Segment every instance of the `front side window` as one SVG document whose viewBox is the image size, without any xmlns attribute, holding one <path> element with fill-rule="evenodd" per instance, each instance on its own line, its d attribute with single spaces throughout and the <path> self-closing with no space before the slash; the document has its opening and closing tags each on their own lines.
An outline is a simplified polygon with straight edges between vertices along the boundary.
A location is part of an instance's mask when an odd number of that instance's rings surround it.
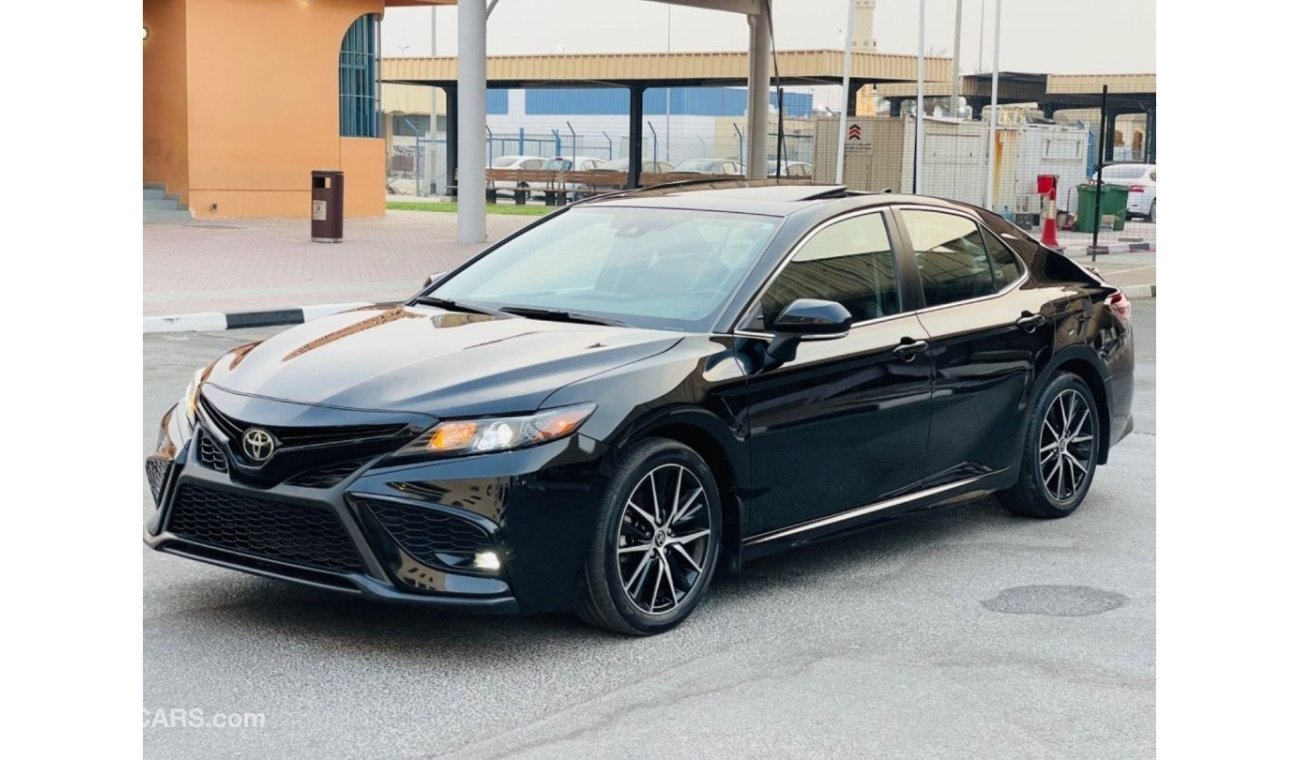
<svg viewBox="0 0 1300 760">
<path fill-rule="evenodd" d="M 357 19 L 345 33 L 340 51 L 339 68 L 340 114 L 340 135 L 347 137 L 380 137 L 378 66 L 378 14 L 367 14 Z"/>
<path fill-rule="evenodd" d="M 916 210 L 902 210 L 901 215 L 915 254 L 927 306 L 937 306 L 993 294 L 998 290 L 991 260 L 986 250 L 981 232 L 973 220 L 954 214 Z"/>
<path fill-rule="evenodd" d="M 640 327 L 697 331 L 708 330 L 770 240 L 781 219 L 760 215 L 641 207 L 577 207 L 527 230 L 440 283 L 430 295 L 494 309 L 509 306 L 569 311 L 606 317 Z"/>
<path fill-rule="evenodd" d="M 781 312 L 795 299 L 808 298 L 836 301 L 846 307 L 856 323 L 898 313 L 901 308 L 892 246 L 881 213 L 872 213 L 850 218 L 830 225 L 815 233 L 806 241 L 773 282 L 761 300 L 761 329 L 770 329 Z"/>
</svg>

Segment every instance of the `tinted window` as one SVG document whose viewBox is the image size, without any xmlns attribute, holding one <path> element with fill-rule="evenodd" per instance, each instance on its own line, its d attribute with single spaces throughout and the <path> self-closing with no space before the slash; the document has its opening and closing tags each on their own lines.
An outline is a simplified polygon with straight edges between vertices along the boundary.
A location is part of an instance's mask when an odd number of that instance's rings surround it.
<svg viewBox="0 0 1300 760">
<path fill-rule="evenodd" d="M 1023 270 L 1018 259 L 1006 244 L 990 231 L 984 230 L 984 237 L 994 275 L 996 287 L 1000 290 L 1018 279 Z"/>
<path fill-rule="evenodd" d="M 849 310 L 856 322 L 898 313 L 900 308 L 893 253 L 881 214 L 875 213 L 851 218 L 824 228 L 808 239 L 764 294 L 761 304 L 763 325 L 770 326 L 785 307 L 798 298 L 814 298 L 839 302 Z"/>
<path fill-rule="evenodd" d="M 992 294 L 1000 288 L 995 283 L 993 269 L 978 226 L 971 219 L 952 214 L 924 211 L 904 210 L 901 214 L 915 253 L 927 306 L 941 305 Z"/>
</svg>

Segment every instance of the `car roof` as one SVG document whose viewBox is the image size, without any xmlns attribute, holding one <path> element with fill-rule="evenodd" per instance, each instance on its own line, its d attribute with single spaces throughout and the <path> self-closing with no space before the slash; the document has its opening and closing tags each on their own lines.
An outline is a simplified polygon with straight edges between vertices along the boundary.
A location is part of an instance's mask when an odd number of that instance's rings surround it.
<svg viewBox="0 0 1300 760">
<path fill-rule="evenodd" d="M 694 209 L 704 211 L 735 212 L 784 217 L 818 206 L 835 203 L 855 207 L 864 207 L 903 203 L 956 207 L 960 204 L 937 198 L 889 193 L 868 193 L 851 190 L 841 185 L 813 185 L 802 183 L 784 183 L 779 180 L 716 180 L 688 181 L 599 196 L 578 205 Z"/>
</svg>

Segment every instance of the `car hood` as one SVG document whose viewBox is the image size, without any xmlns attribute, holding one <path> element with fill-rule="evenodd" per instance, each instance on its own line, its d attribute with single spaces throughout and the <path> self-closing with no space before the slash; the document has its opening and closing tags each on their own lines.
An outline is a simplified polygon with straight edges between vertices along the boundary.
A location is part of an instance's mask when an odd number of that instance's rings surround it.
<svg viewBox="0 0 1300 760">
<path fill-rule="evenodd" d="M 456 312 L 421 306 L 376 307 L 359 309 L 316 319 L 260 342 L 239 347 L 222 357 L 208 372 L 205 382 L 235 393 L 293 402 L 366 410 L 411 412 L 444 416 L 533 411 L 554 391 L 575 381 L 666 351 L 682 339 L 678 332 L 569 323 Z"/>
</svg>

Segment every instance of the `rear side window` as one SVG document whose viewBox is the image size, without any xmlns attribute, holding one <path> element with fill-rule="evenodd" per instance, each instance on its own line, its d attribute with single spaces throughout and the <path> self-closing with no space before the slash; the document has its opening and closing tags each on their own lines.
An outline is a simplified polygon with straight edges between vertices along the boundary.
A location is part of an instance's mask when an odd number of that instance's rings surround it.
<svg viewBox="0 0 1300 760">
<path fill-rule="evenodd" d="M 960 215 L 918 210 L 902 210 L 901 215 L 916 257 L 927 306 L 937 306 L 993 294 L 1000 288 L 995 279 L 993 263 L 986 249 L 981 231 L 974 221 Z"/>
<path fill-rule="evenodd" d="M 824 228 L 807 240 L 770 286 L 761 301 L 763 326 L 770 327 L 782 310 L 799 297 L 835 301 L 845 306 L 856 321 L 863 321 L 899 313 L 900 304 L 893 251 L 881 213 L 873 213 L 847 219 Z"/>
<path fill-rule="evenodd" d="M 1008 246 L 989 230 L 982 230 L 994 277 L 996 288 L 1000 290 L 1014 282 L 1018 279 L 1023 271 L 1021 263 Z"/>
</svg>

